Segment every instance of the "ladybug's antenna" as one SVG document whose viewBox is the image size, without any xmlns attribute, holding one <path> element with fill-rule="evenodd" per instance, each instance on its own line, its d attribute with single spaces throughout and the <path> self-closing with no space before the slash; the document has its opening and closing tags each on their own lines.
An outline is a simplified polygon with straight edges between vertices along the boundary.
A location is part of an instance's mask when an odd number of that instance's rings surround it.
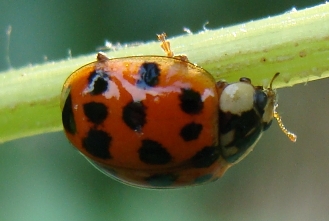
<svg viewBox="0 0 329 221">
<path fill-rule="evenodd" d="M 166 40 L 167 35 L 165 34 L 167 33 L 163 33 L 161 34 L 157 34 L 158 40 L 162 42 L 161 44 L 161 48 L 164 50 L 168 57 L 173 57 L 174 55 L 175 54 L 171 51 L 170 46 L 170 42 Z"/>
<path fill-rule="evenodd" d="M 274 80 L 278 77 L 280 73 L 278 71 L 273 77 L 270 83 L 270 89 L 272 89 L 272 84 Z"/>
<path fill-rule="evenodd" d="M 287 136 L 292 142 L 296 142 L 297 139 L 297 135 L 287 130 L 282 121 L 281 117 L 277 111 L 276 110 L 278 106 L 278 104 L 275 104 L 274 107 L 273 116 L 277 121 L 280 128 Z M 270 83 L 270 90 L 272 90 L 272 84 L 274 80 L 278 77 L 280 73 L 278 72 L 277 72 L 272 79 Z"/>
<path fill-rule="evenodd" d="M 287 130 L 284 125 L 282 121 L 281 117 L 276 110 L 276 109 L 278 106 L 278 105 L 277 103 L 274 107 L 274 111 L 273 116 L 277 121 L 280 128 L 288 137 L 292 142 L 296 142 L 297 138 L 297 137 L 298 136 L 293 133 Z"/>
</svg>

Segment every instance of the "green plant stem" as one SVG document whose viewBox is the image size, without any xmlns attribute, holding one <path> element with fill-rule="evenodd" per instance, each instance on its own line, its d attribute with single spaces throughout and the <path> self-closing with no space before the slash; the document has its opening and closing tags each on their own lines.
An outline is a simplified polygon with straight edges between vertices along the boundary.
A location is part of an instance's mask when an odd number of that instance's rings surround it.
<svg viewBox="0 0 329 221">
<path fill-rule="evenodd" d="M 324 4 L 312 8 L 286 13 L 282 15 L 216 30 L 205 30 L 195 34 L 186 34 L 170 39 L 173 51 L 177 54 L 186 54 L 190 61 L 201 66 L 213 75 L 216 80 L 224 79 L 230 82 L 235 81 L 242 77 L 250 77 L 254 85 L 267 85 L 276 72 L 282 73 L 274 83 L 275 88 L 291 86 L 295 84 L 328 77 L 329 73 L 329 4 Z M 72 71 L 85 64 L 95 60 L 95 54 L 61 61 L 25 67 L 0 73 L 0 143 L 22 137 L 53 131 L 58 131 L 62 129 L 61 120 L 61 112 L 59 106 L 59 100 L 62 84 Z M 107 53 L 109 57 L 118 57 L 144 55 L 160 55 L 164 54 L 159 46 L 159 42 L 154 41 L 149 43 L 133 46 L 122 47 L 117 50 L 112 50 Z"/>
</svg>

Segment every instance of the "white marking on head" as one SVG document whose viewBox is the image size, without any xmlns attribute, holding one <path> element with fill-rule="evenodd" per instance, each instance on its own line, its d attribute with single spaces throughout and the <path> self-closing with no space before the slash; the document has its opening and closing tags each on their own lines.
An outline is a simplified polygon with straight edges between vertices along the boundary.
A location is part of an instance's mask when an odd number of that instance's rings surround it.
<svg viewBox="0 0 329 221">
<path fill-rule="evenodd" d="M 241 82 L 236 82 L 238 83 L 231 84 L 226 87 L 222 92 L 221 96 L 220 97 L 220 109 L 224 112 L 229 112 L 233 114 L 240 115 L 244 112 L 248 111 L 252 109 L 254 104 L 254 90 L 253 86 L 247 83 Z"/>
</svg>

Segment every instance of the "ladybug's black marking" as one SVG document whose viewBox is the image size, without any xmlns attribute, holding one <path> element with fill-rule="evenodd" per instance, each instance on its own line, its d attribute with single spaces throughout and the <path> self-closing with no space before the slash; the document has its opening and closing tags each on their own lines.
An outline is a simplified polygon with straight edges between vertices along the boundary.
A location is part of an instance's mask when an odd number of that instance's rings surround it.
<svg viewBox="0 0 329 221">
<path fill-rule="evenodd" d="M 170 155 L 164 147 L 159 143 L 155 141 L 151 140 L 142 140 L 142 145 L 138 151 L 140 160 L 145 163 L 147 164 L 158 165 L 163 165 L 169 163 L 172 159 L 171 155 Z"/>
<path fill-rule="evenodd" d="M 206 174 L 204 175 L 203 175 L 199 177 L 198 177 L 194 180 L 194 184 L 201 184 L 207 182 L 211 180 L 213 176 L 213 174 Z"/>
<path fill-rule="evenodd" d="M 255 142 L 259 137 L 263 130 L 263 129 L 267 129 L 269 125 L 265 125 L 261 123 L 261 116 L 253 108 L 252 110 L 242 113 L 241 116 L 223 113 L 222 111 L 220 114 L 221 118 L 220 119 L 222 124 L 220 126 L 221 130 L 221 134 L 225 134 L 232 131 L 234 135 L 231 142 L 224 147 L 222 147 L 223 156 L 228 162 L 233 163 L 238 160 L 239 160 L 242 155 L 251 147 L 252 147 Z M 230 151 L 231 147 L 238 150 L 236 152 Z"/>
<path fill-rule="evenodd" d="M 151 176 L 147 178 L 146 177 L 146 181 L 148 182 L 148 184 L 154 187 L 168 187 L 170 186 L 177 180 L 178 176 L 174 174 L 156 174 Z"/>
<path fill-rule="evenodd" d="M 220 151 L 219 147 L 213 146 L 207 146 L 205 147 L 194 155 L 191 160 L 192 160 L 192 163 L 195 168 L 206 168 L 212 165 L 220 156 Z"/>
<path fill-rule="evenodd" d="M 189 141 L 194 140 L 198 138 L 203 128 L 202 124 L 198 124 L 193 122 L 188 124 L 187 124 L 181 129 L 180 134 L 180 135 L 185 141 Z"/>
<path fill-rule="evenodd" d="M 236 137 L 245 137 L 245 135 L 249 133 L 249 131 L 256 127 L 256 126 L 260 124 L 261 120 L 261 116 L 258 115 L 254 109 L 249 110 L 251 111 L 244 112 L 240 115 L 242 116 L 231 114 L 232 113 L 227 113 L 220 111 L 220 130 L 221 134 L 225 134 L 233 130 L 235 130 Z"/>
<path fill-rule="evenodd" d="M 157 64 L 155 63 L 150 63 L 146 62 L 142 64 L 140 68 L 139 73 L 141 80 L 138 81 L 137 84 L 139 87 L 143 87 L 144 88 L 145 86 L 146 85 L 150 87 L 152 87 L 156 86 L 159 82 L 160 70 Z M 144 83 L 145 85 L 143 85 Z"/>
<path fill-rule="evenodd" d="M 123 109 L 122 117 L 124 121 L 128 127 L 135 131 L 140 131 L 143 126 L 145 125 L 146 121 L 146 108 L 143 104 L 142 102 L 131 102 L 127 104 Z"/>
<path fill-rule="evenodd" d="M 99 124 L 103 122 L 106 118 L 108 114 L 107 106 L 102 103 L 96 102 L 90 102 L 83 105 L 83 107 L 84 113 L 88 119 L 90 121 L 95 124 Z"/>
<path fill-rule="evenodd" d="M 197 114 L 201 112 L 203 108 L 204 105 L 202 100 L 201 97 L 200 93 L 197 92 L 191 89 L 182 89 L 182 93 L 179 97 L 179 98 L 181 102 L 180 106 L 182 110 L 186 113 L 191 114 Z"/>
<path fill-rule="evenodd" d="M 110 80 L 108 75 L 105 71 L 101 70 L 96 70 L 92 72 L 91 72 L 88 78 L 88 84 L 89 88 L 91 88 L 90 94 L 94 95 L 98 95 L 103 93 L 108 90 L 108 81 Z"/>
<path fill-rule="evenodd" d="M 229 146 L 223 147 L 224 151 L 226 151 L 230 148 L 237 148 L 238 150 L 236 153 L 226 156 L 223 154 L 223 156 L 226 160 L 227 162 L 232 163 L 233 163 L 240 159 L 241 155 L 242 157 L 246 151 L 253 146 L 253 145 L 261 134 L 262 130 L 261 126 L 257 126 L 259 127 L 254 128 L 253 132 L 244 137 L 234 137 L 234 142 L 232 142 Z"/>
<path fill-rule="evenodd" d="M 83 138 L 82 143 L 83 147 L 87 150 L 87 152 L 96 157 L 103 159 L 110 159 L 111 157 L 109 150 L 110 145 L 111 143 L 112 137 L 105 132 L 101 130 L 96 130 L 92 129 L 88 131 L 87 137 Z"/>
<path fill-rule="evenodd" d="M 72 103 L 71 94 L 69 94 L 65 101 L 65 103 L 62 112 L 62 121 L 65 131 L 71 134 L 75 134 L 76 132 L 76 126 L 74 118 L 74 116 L 72 108 Z"/>
</svg>

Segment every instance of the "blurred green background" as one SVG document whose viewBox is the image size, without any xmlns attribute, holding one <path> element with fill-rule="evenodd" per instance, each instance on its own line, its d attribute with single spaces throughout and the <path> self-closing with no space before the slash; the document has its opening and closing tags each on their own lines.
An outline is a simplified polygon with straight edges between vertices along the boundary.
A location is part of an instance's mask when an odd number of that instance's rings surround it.
<svg viewBox="0 0 329 221">
<path fill-rule="evenodd" d="M 319 81 L 280 90 L 279 110 L 287 127 L 299 135 L 297 143 L 291 143 L 274 123 L 271 129 L 265 134 L 253 152 L 243 161 L 229 170 L 222 179 L 214 183 L 197 187 L 174 190 L 152 190 L 138 189 L 116 182 L 96 170 L 79 154 L 70 145 L 62 132 L 41 135 L 8 142 L 0 145 L 0 221 L 68 220 L 72 221 L 97 220 L 143 221 L 186 220 L 192 221 L 207 220 L 268 220 L 329 220 L 329 147 L 328 124 L 329 100 L 327 87 L 329 80 Z M 109 1 L 63 1 L 57 0 L 39 1 L 20 1 L 0 1 L 0 71 L 8 68 L 5 58 L 6 52 L 6 29 L 11 24 L 10 54 L 12 66 L 16 68 L 23 65 L 42 63 L 46 55 L 49 61 L 67 58 L 69 48 L 73 56 L 96 52 L 96 48 L 103 45 L 106 39 L 112 42 L 139 42 L 155 40 L 155 34 L 165 31 L 170 36 L 183 34 L 183 27 L 188 27 L 194 32 L 201 30 L 204 23 L 209 20 L 209 29 L 222 27 L 286 12 L 295 7 L 300 9 L 325 2 L 312 0 L 263 0 L 235 1 L 231 0 L 211 1 L 182 1 L 178 0 L 140 1 L 117 0 Z"/>
</svg>

